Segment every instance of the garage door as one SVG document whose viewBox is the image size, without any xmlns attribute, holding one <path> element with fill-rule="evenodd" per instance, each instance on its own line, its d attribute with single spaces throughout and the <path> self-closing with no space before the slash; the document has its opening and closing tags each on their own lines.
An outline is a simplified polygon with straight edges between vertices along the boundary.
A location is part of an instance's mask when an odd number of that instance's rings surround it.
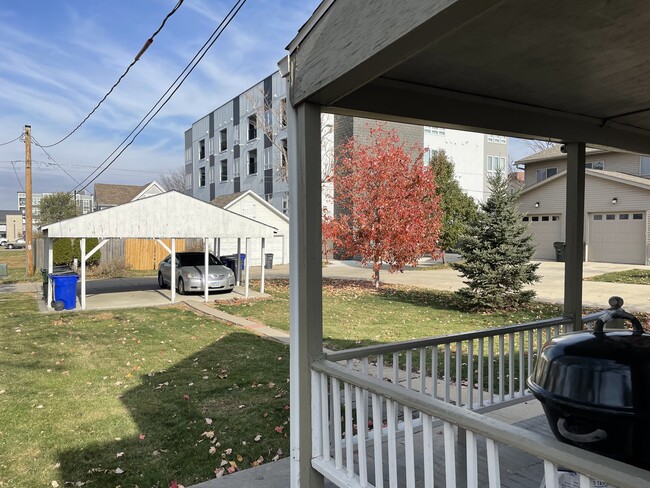
<svg viewBox="0 0 650 488">
<path fill-rule="evenodd" d="M 531 232 L 535 240 L 536 246 L 535 259 L 542 259 L 555 260 L 555 251 L 553 243 L 557 241 L 561 241 L 562 232 L 560 215 L 538 214 L 540 215 L 531 215 L 523 217 L 524 222 L 529 223 Z"/>
<path fill-rule="evenodd" d="M 600 262 L 637 264 L 645 264 L 646 232 L 646 225 L 645 212 L 638 212 L 598 213 L 589 214 L 589 248 L 588 257 L 589 261 Z"/>
</svg>

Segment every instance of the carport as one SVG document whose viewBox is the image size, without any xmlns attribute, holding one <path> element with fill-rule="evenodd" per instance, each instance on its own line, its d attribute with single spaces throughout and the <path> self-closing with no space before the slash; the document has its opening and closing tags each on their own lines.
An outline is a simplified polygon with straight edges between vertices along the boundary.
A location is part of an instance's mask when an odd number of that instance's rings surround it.
<svg viewBox="0 0 650 488">
<path fill-rule="evenodd" d="M 112 239 L 136 238 L 155 239 L 172 255 L 172 267 L 171 302 L 175 304 L 176 272 L 175 265 L 176 239 L 199 238 L 204 240 L 205 268 L 208 270 L 209 240 L 219 238 L 236 238 L 240 244 L 244 238 L 246 253 L 250 251 L 251 239 L 260 239 L 261 245 L 262 263 L 265 249 L 265 239 L 273 237 L 277 229 L 260 222 L 223 209 L 175 191 L 171 191 L 115 207 L 47 225 L 42 227 L 45 240 L 47 269 L 50 274 L 53 270 L 53 238 L 80 238 L 81 258 L 81 295 L 80 299 L 82 311 L 86 309 L 86 261 Z M 250 259 L 245 261 L 245 298 L 249 293 Z M 94 237 L 100 240 L 97 246 L 87 251 L 85 239 Z M 209 290 L 207 285 L 208 277 L 204 272 L 204 301 L 208 301 Z M 52 295 L 52 285 L 50 280 L 47 293 L 47 306 L 51 307 Z M 261 291 L 264 292 L 264 269 L 262 266 Z M 170 248 L 161 239 L 172 239 Z"/>
</svg>

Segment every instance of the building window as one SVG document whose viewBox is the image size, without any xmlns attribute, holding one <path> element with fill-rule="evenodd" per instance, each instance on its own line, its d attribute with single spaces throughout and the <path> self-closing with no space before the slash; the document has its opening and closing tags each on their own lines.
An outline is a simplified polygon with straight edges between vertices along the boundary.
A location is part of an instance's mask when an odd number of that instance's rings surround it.
<svg viewBox="0 0 650 488">
<path fill-rule="evenodd" d="M 253 150 L 248 152 L 248 174 L 251 175 L 257 174 L 257 150 Z"/>
<path fill-rule="evenodd" d="M 280 102 L 280 119 L 281 127 L 286 127 L 287 123 L 287 108 L 286 99 L 281 99 Z"/>
<path fill-rule="evenodd" d="M 548 222 L 549 220 L 549 216 L 542 216 L 542 219 L 540 219 L 544 222 Z"/>
<path fill-rule="evenodd" d="M 287 215 L 289 211 L 289 197 L 288 192 L 284 192 L 282 198 L 282 210 L 283 214 Z"/>
<path fill-rule="evenodd" d="M 190 174 L 186 174 L 185 177 L 185 188 L 186 190 L 190 190 L 192 187 L 192 175 Z"/>
<path fill-rule="evenodd" d="M 615 214 L 607 214 L 606 216 L 606 220 L 615 220 Z"/>
<path fill-rule="evenodd" d="M 641 156 L 640 161 L 640 175 L 650 175 L 650 156 Z"/>
<path fill-rule="evenodd" d="M 597 214 L 593 216 L 593 220 L 595 221 L 599 221 L 603 220 L 603 216 L 601 214 Z"/>
<path fill-rule="evenodd" d="M 559 217 L 557 216 L 552 216 L 552 221 L 558 221 L 559 219 Z"/>
<path fill-rule="evenodd" d="M 437 135 L 445 135 L 445 130 L 444 128 L 432 127 L 425 127 L 424 130 L 425 133 Z"/>
<path fill-rule="evenodd" d="M 203 139 L 199 141 L 199 159 L 201 160 L 205 159 L 206 155 L 205 139 Z"/>
<path fill-rule="evenodd" d="M 498 170 L 505 173 L 506 161 L 506 157 L 491 156 L 487 156 L 487 171 L 490 173 L 494 172 Z"/>
<path fill-rule="evenodd" d="M 271 203 L 272 201 L 273 194 L 269 193 L 264 195 L 265 200 L 267 203 Z"/>
<path fill-rule="evenodd" d="M 625 213 L 626 214 L 619 214 L 619 220 L 628 220 L 629 218 L 629 214 Z"/>
<path fill-rule="evenodd" d="M 225 128 L 219 131 L 219 149 L 221 152 L 227 150 L 227 128 Z"/>
<path fill-rule="evenodd" d="M 264 149 L 264 168 L 265 170 L 272 169 L 273 167 L 273 149 L 274 148 L 270 147 Z"/>
<path fill-rule="evenodd" d="M 214 166 L 210 166 L 210 182 L 211 184 L 215 183 L 215 170 Z"/>
<path fill-rule="evenodd" d="M 204 187 L 206 184 L 206 176 L 205 167 L 201 167 L 199 170 L 199 187 Z"/>
<path fill-rule="evenodd" d="M 233 177 L 235 178 L 240 177 L 240 167 L 239 163 L 240 161 L 241 160 L 237 159 L 233 162 Z"/>
<path fill-rule="evenodd" d="M 506 144 L 507 140 L 508 139 L 504 136 L 496 135 L 492 135 L 488 134 L 487 137 L 488 142 L 500 144 Z"/>
<path fill-rule="evenodd" d="M 192 148 L 190 147 L 185 149 L 185 163 L 187 164 L 191 164 L 192 162 Z"/>
<path fill-rule="evenodd" d="M 539 217 L 537 216 L 533 216 L 532 219 L 533 222 L 535 222 L 539 221 Z"/>
<path fill-rule="evenodd" d="M 227 168 L 228 164 L 227 165 L 227 160 L 222 160 L 220 164 L 221 169 L 220 174 L 220 182 L 224 182 L 228 181 L 228 172 Z"/>
<path fill-rule="evenodd" d="M 633 215 L 633 219 L 635 220 L 639 220 L 643 218 L 643 215 L 640 213 L 634 213 Z"/>
<path fill-rule="evenodd" d="M 585 168 L 590 169 L 600 170 L 604 170 L 605 169 L 605 165 L 604 161 L 592 161 L 594 162 L 589 162 L 585 164 Z"/>
<path fill-rule="evenodd" d="M 556 166 L 552 168 L 538 169 L 536 172 L 536 181 L 538 182 L 548 178 L 558 173 L 558 169 Z"/>
<path fill-rule="evenodd" d="M 286 138 L 281 140 L 281 169 L 286 171 L 287 169 L 288 157 L 288 142 Z"/>
<path fill-rule="evenodd" d="M 211 137 L 209 140 L 209 154 L 212 155 L 214 154 L 214 137 Z"/>
<path fill-rule="evenodd" d="M 248 119 L 248 140 L 252 140 L 257 138 L 257 119 L 256 115 L 251 115 Z"/>
<path fill-rule="evenodd" d="M 529 217 L 528 216 L 524 216 L 522 219 L 522 221 L 527 222 L 529 221 Z"/>
</svg>

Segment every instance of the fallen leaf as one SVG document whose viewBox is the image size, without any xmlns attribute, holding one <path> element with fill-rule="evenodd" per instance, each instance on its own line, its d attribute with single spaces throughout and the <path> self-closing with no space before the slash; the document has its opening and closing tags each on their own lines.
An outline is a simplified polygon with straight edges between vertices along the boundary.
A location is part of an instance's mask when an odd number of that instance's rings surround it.
<svg viewBox="0 0 650 488">
<path fill-rule="evenodd" d="M 123 471 L 120 467 L 116 468 L 114 472 L 117 474 L 121 474 L 124 473 L 124 469 Z"/>
<path fill-rule="evenodd" d="M 213 422 L 214 421 L 210 418 L 205 418 L 206 423 L 209 425 L 211 425 Z"/>
<path fill-rule="evenodd" d="M 118 458 L 123 456 L 124 454 L 124 452 L 119 452 L 116 454 L 116 458 L 117 456 Z"/>
<path fill-rule="evenodd" d="M 283 426 L 277 426 L 273 429 L 278 433 L 282 433 L 284 428 Z"/>
<path fill-rule="evenodd" d="M 236 457 L 238 462 L 242 462 L 243 461 L 243 457 L 241 455 L 237 455 L 237 457 Z"/>
<path fill-rule="evenodd" d="M 206 431 L 201 434 L 201 435 L 209 439 L 211 439 L 215 436 L 214 431 Z"/>
<path fill-rule="evenodd" d="M 219 465 L 223 467 L 224 466 L 228 464 L 228 461 L 224 460 L 222 460 L 221 464 Z"/>
<path fill-rule="evenodd" d="M 215 474 L 217 478 L 219 478 L 223 476 L 224 472 L 225 471 L 223 467 L 222 467 L 215 469 Z"/>
<path fill-rule="evenodd" d="M 215 454 L 217 450 L 216 447 L 212 446 L 211 448 L 210 446 L 209 452 L 211 455 Z"/>
<path fill-rule="evenodd" d="M 140 440 L 144 440 L 145 438 L 145 434 L 141 434 L 138 436 Z"/>
<path fill-rule="evenodd" d="M 258 434 L 254 439 L 255 442 L 259 442 L 261 439 L 261 435 Z"/>
<path fill-rule="evenodd" d="M 190 400 L 190 399 L 189 395 L 185 394 L 184 396 L 183 394 L 183 400 Z"/>
<path fill-rule="evenodd" d="M 52 487 L 54 488 L 58 488 L 60 486 L 58 482 L 54 480 L 51 483 Z"/>
<path fill-rule="evenodd" d="M 229 448 L 225 450 L 225 454 L 228 455 L 230 455 L 232 453 L 232 449 L 230 448 Z"/>
</svg>

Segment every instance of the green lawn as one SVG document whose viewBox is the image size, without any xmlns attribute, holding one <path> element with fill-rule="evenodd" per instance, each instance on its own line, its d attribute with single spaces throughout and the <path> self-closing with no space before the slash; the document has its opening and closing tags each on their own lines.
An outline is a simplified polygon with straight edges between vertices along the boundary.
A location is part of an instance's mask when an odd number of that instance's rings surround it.
<svg viewBox="0 0 650 488">
<path fill-rule="evenodd" d="M 9 277 L 0 278 L 0 284 L 13 283 L 25 281 L 40 281 L 42 277 L 40 272 L 36 273 L 33 277 L 27 277 L 26 270 L 26 251 L 23 249 L 8 250 L 3 247 L 0 247 L 0 264 L 8 264 Z"/>
<path fill-rule="evenodd" d="M 466 313 L 453 308 L 453 295 L 447 292 L 389 285 L 384 285 L 376 291 L 370 282 L 337 280 L 324 280 L 323 293 L 323 317 L 324 339 L 326 346 L 335 349 L 344 349 L 379 343 L 393 342 L 425 337 L 443 335 L 525 322 L 562 315 L 562 307 L 555 305 L 536 303 L 516 311 L 496 313 Z M 251 303 L 217 303 L 216 307 L 227 312 L 245 317 L 285 331 L 289 331 L 289 289 L 287 280 L 271 280 L 266 283 L 266 290 L 273 298 Z"/>
<path fill-rule="evenodd" d="M 221 466 L 244 468 L 288 454 L 288 348 L 179 308 L 162 308 L 86 313 L 38 314 L 34 297 L 27 294 L 0 294 L 0 326 L 3 339 L 0 351 L 0 486 L 21 487 L 79 486 L 168 487 L 173 479 L 187 486 L 212 478 Z"/>
<path fill-rule="evenodd" d="M 637 284 L 650 285 L 650 270 L 634 269 L 626 271 L 608 273 L 586 278 L 587 281 L 607 282 L 620 283 Z"/>
</svg>

